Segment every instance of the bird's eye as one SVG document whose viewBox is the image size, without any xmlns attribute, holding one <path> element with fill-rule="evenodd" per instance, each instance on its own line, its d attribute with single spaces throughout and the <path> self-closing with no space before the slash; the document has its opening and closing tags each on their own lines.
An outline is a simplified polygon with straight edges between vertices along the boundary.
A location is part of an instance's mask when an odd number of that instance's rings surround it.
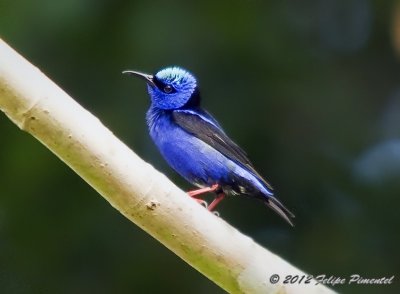
<svg viewBox="0 0 400 294">
<path fill-rule="evenodd" d="M 168 94 L 172 92 L 173 90 L 172 86 L 168 85 L 166 85 L 163 90 L 164 92 Z"/>
</svg>

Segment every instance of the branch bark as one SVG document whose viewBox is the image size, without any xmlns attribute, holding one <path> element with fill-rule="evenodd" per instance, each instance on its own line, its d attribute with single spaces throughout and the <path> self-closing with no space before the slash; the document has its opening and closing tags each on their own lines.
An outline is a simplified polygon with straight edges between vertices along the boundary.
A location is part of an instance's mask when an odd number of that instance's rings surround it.
<svg viewBox="0 0 400 294">
<path fill-rule="evenodd" d="M 195 202 L 163 175 L 141 159 L 116 137 L 94 116 L 82 107 L 42 73 L 0 39 L 0 108 L 18 127 L 34 136 L 78 174 L 114 207 L 130 220 L 147 232 L 189 264 L 228 292 L 237 293 L 333 293 L 329 288 L 317 284 L 314 280 L 309 284 L 282 284 L 282 277 L 289 275 L 297 275 L 301 276 L 306 275 L 281 258 L 265 249 Z M 269 279 L 272 274 L 280 274 L 281 280 L 274 285 Z"/>
</svg>

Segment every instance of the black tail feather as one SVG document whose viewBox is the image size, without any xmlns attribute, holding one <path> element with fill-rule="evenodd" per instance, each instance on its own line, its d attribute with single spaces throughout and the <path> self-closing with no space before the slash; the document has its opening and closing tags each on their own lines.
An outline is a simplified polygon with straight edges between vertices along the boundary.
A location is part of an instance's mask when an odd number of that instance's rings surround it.
<svg viewBox="0 0 400 294">
<path fill-rule="evenodd" d="M 295 217 L 295 215 L 282 204 L 279 200 L 272 196 L 269 196 L 267 200 L 266 199 L 265 204 L 273 210 L 284 219 L 293 227 L 294 227 L 294 224 L 291 219 Z"/>
</svg>

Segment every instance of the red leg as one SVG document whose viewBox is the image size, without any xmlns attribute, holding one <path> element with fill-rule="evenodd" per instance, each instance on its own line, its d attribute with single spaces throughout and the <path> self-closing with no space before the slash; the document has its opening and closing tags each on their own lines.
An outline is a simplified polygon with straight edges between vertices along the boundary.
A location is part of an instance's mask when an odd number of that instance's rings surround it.
<svg viewBox="0 0 400 294">
<path fill-rule="evenodd" d="M 207 187 L 187 192 L 189 196 L 194 197 L 198 196 L 199 195 L 203 194 L 207 192 L 212 192 L 219 188 L 218 184 L 215 184 L 210 187 Z"/>
<path fill-rule="evenodd" d="M 218 204 L 225 198 L 225 194 L 221 193 L 211 202 L 211 203 L 208 207 L 208 209 L 209 211 L 213 211 Z"/>
</svg>

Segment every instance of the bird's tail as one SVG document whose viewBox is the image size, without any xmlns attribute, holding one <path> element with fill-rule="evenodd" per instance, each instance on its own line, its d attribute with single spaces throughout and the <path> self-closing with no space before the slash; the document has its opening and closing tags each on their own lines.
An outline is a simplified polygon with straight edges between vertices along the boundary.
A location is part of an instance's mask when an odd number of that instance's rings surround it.
<svg viewBox="0 0 400 294">
<path fill-rule="evenodd" d="M 269 196 L 265 201 L 264 199 L 265 204 L 273 210 L 284 219 L 285 219 L 293 228 L 294 224 L 291 219 L 295 217 L 295 215 L 289 210 L 276 198 L 272 196 Z"/>
</svg>

